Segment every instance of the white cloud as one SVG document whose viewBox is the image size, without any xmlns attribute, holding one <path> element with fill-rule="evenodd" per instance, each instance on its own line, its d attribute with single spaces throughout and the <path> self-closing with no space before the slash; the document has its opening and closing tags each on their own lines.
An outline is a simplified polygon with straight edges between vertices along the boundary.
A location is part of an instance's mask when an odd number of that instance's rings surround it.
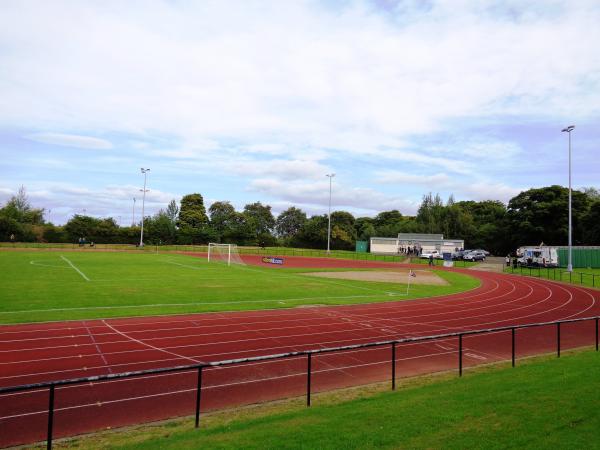
<svg viewBox="0 0 600 450">
<path fill-rule="evenodd" d="M 324 203 L 315 190 L 324 172 L 346 170 L 353 186 L 346 186 L 343 203 L 369 208 L 398 204 L 410 209 L 416 200 L 401 186 L 395 198 L 369 188 L 364 174 L 392 170 L 429 175 L 429 184 L 419 184 L 421 177 L 405 183 L 460 188 L 464 195 L 510 195 L 510 168 L 531 164 L 518 143 L 498 137 L 485 126 L 536 123 L 596 122 L 600 111 L 600 26 L 600 8 L 595 0 L 573 2 L 467 1 L 397 2 L 277 2 L 256 0 L 233 2 L 80 2 L 60 1 L 0 2 L 0 128 L 22 130 L 31 139 L 53 146 L 120 150 L 109 153 L 132 161 L 76 161 L 81 179 L 73 182 L 94 192 L 105 190 L 108 180 L 87 176 L 89 170 L 115 172 L 141 159 L 179 179 L 208 179 L 220 173 L 234 174 L 240 183 L 284 203 L 292 198 L 307 205 Z M 61 159 L 51 151 L 36 157 L 25 182 L 46 166 L 61 168 Z M 468 187 L 452 185 L 454 178 L 475 172 L 479 175 Z M 206 194 L 243 202 L 224 185 L 221 191 Z M 18 149 L 8 157 L 13 167 L 26 167 Z M 304 178 L 317 183 L 300 183 Z"/>
<path fill-rule="evenodd" d="M 94 137 L 70 134 L 56 133 L 37 133 L 26 136 L 27 139 L 34 141 L 58 146 L 91 149 L 112 149 L 113 145 L 110 141 Z"/>
<path fill-rule="evenodd" d="M 476 172 L 468 176 L 451 176 L 445 173 L 439 173 L 431 175 L 414 175 L 399 171 L 389 170 L 376 173 L 376 178 L 380 183 L 389 184 L 419 186 L 425 187 L 427 191 L 438 192 L 444 192 L 450 194 L 454 194 L 462 199 L 469 199 L 478 201 L 485 200 L 499 200 L 506 202 L 524 189 L 524 186 L 510 186 L 504 183 L 481 180 L 481 176 Z"/>
<path fill-rule="evenodd" d="M 312 179 L 320 180 L 324 177 L 326 173 L 330 173 L 331 169 L 317 162 L 308 160 L 252 160 L 248 161 L 238 161 L 231 163 L 231 168 L 236 174 L 254 177 L 271 176 L 281 180 Z"/>
<path fill-rule="evenodd" d="M 142 9 L 137 3 L 122 3 L 109 9 L 98 4 L 60 2 L 2 3 L 0 39 L 5 43 L 2 56 L 4 70 L 0 85 L 4 103 L 0 117 L 3 123 L 67 124 L 70 128 L 133 131 L 151 130 L 186 138 L 230 136 L 252 142 L 257 133 L 297 134 L 305 136 L 336 133 L 341 129 L 353 129 L 366 136 L 387 138 L 439 130 L 444 119 L 522 111 L 553 116 L 570 113 L 577 117 L 599 109 L 598 76 L 600 65 L 594 43 L 600 41 L 599 14 L 592 1 L 556 6 L 552 16 L 515 4 L 515 11 L 526 9 L 527 20 L 510 20 L 508 16 L 488 13 L 497 3 L 433 2 L 431 9 L 409 8 L 394 16 L 376 13 L 361 1 L 328 9 L 311 2 L 286 3 L 256 2 L 177 3 L 147 2 Z"/>
<path fill-rule="evenodd" d="M 250 185 L 251 189 L 283 200 L 302 207 L 321 206 L 321 213 L 326 212 L 329 199 L 329 185 L 327 181 L 309 183 L 300 181 L 290 182 L 270 178 L 253 180 Z M 403 212 L 412 213 L 416 211 L 417 204 L 398 197 L 390 197 L 380 192 L 367 188 L 359 188 L 335 183 L 332 195 L 332 208 L 339 209 L 346 207 L 353 209 L 367 211 L 377 211 L 393 209 L 398 209 Z"/>
</svg>

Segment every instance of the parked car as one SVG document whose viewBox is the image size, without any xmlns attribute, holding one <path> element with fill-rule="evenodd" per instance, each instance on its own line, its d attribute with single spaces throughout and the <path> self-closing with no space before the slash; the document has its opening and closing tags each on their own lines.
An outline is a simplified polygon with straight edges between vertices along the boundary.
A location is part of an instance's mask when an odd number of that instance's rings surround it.
<svg viewBox="0 0 600 450">
<path fill-rule="evenodd" d="M 463 255 L 463 260 L 468 261 L 485 261 L 486 256 L 484 252 L 479 250 L 475 250 L 470 252 Z"/>
<path fill-rule="evenodd" d="M 490 252 L 482 249 L 476 249 L 472 251 L 475 251 L 482 252 L 486 257 L 490 255 Z"/>
<path fill-rule="evenodd" d="M 443 255 L 438 251 L 436 250 L 432 250 L 434 251 L 425 252 L 421 253 L 420 258 L 423 259 L 429 259 L 432 254 L 433 256 L 433 258 L 436 259 L 443 259 Z"/>
<path fill-rule="evenodd" d="M 460 250 L 452 253 L 452 259 L 455 260 L 462 260 L 465 253 L 465 251 L 464 250 Z"/>
</svg>

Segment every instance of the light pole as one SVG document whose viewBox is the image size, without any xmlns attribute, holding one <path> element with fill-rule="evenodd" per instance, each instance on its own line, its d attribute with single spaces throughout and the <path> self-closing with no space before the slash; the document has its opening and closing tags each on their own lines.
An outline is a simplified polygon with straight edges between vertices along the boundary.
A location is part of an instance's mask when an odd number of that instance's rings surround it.
<svg viewBox="0 0 600 450">
<path fill-rule="evenodd" d="M 135 209 L 136 199 L 137 198 L 133 197 L 132 215 L 132 226 L 135 226 Z"/>
<path fill-rule="evenodd" d="M 145 174 L 144 175 L 144 186 L 143 190 L 140 190 L 143 192 L 142 209 L 141 231 L 140 234 L 140 242 L 139 246 L 142 247 L 144 246 L 143 241 L 144 224 L 145 204 L 145 196 L 147 191 L 146 187 L 147 173 L 151 170 L 148 168 L 141 168 L 141 173 Z"/>
<path fill-rule="evenodd" d="M 331 253 L 330 252 L 330 247 L 331 225 L 331 209 L 332 187 L 332 179 L 335 175 L 335 173 L 330 173 L 332 174 L 326 174 L 326 175 L 329 179 L 329 197 L 328 218 L 328 224 L 327 245 L 327 254 Z"/>
<path fill-rule="evenodd" d="M 575 127 L 574 125 L 571 125 L 561 130 L 563 132 L 567 132 L 569 137 L 569 184 L 568 207 L 568 262 L 567 271 L 572 273 L 572 197 L 571 174 L 571 133 Z"/>
</svg>

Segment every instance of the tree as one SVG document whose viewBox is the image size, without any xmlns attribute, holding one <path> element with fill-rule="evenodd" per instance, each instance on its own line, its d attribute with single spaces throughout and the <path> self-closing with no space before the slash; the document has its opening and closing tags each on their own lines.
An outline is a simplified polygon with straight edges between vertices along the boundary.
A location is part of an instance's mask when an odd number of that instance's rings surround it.
<svg viewBox="0 0 600 450">
<path fill-rule="evenodd" d="M 402 222 L 403 218 L 402 214 L 397 210 L 392 210 L 390 211 L 384 211 L 380 213 L 373 219 L 373 223 L 375 227 L 379 227 L 391 225 L 398 224 Z"/>
<path fill-rule="evenodd" d="M 292 238 L 298 234 L 304 224 L 307 220 L 307 215 L 302 210 L 295 207 L 290 207 L 278 216 L 275 223 L 275 229 L 278 236 L 287 239 Z"/>
<path fill-rule="evenodd" d="M 271 232 L 275 225 L 275 220 L 271 211 L 271 206 L 262 204 L 260 201 L 244 206 L 243 216 L 244 215 L 247 223 L 256 239 L 256 244 L 265 245 L 272 243 L 274 240 Z"/>
<path fill-rule="evenodd" d="M 431 192 L 423 196 L 423 199 L 417 213 L 416 220 L 419 226 L 421 232 L 430 233 L 443 233 L 446 209 L 439 194 L 433 196 Z"/>
<path fill-rule="evenodd" d="M 292 241 L 294 246 L 310 248 L 319 248 L 323 249 L 326 248 L 328 219 L 327 215 L 323 215 L 319 216 L 313 216 L 306 221 L 300 231 Z"/>
<path fill-rule="evenodd" d="M 184 228 L 199 229 L 207 225 L 208 219 L 204 205 L 202 194 L 195 193 L 186 195 L 182 198 L 177 224 L 179 228 Z"/>
<path fill-rule="evenodd" d="M 220 243 L 224 235 L 230 235 L 236 223 L 236 212 L 233 206 L 227 201 L 217 201 L 212 204 L 209 209 L 210 221 L 211 226 L 218 236 L 218 240 Z"/>
<path fill-rule="evenodd" d="M 161 210 L 154 216 L 145 220 L 145 226 L 146 242 L 153 243 L 172 244 L 176 242 L 176 229 L 175 224 L 168 212 Z"/>
<path fill-rule="evenodd" d="M 368 241 L 371 237 L 376 235 L 376 230 L 374 224 L 374 219 L 369 217 L 360 217 L 355 220 L 354 227 L 356 231 L 357 239 L 358 240 Z"/>
<path fill-rule="evenodd" d="M 536 245 L 543 242 L 549 245 L 566 245 L 568 233 L 568 189 L 557 185 L 547 187 L 532 189 L 522 192 L 509 201 L 507 215 L 507 240 L 511 243 L 513 248 L 523 245 Z M 572 191 L 573 228 L 573 241 L 575 245 L 583 244 L 584 228 L 583 220 L 589 209 L 590 198 L 584 193 L 577 191 Z"/>
<path fill-rule="evenodd" d="M 583 220 L 584 222 L 584 243 L 587 245 L 600 245 L 600 199 L 593 202 Z"/>
<path fill-rule="evenodd" d="M 4 216 L 12 219 L 20 223 L 25 224 L 38 225 L 43 224 L 44 220 L 43 217 L 44 209 L 33 208 L 27 196 L 25 187 L 21 186 L 17 194 L 11 197 L 4 207 L 0 211 L 0 216 Z"/>
<path fill-rule="evenodd" d="M 166 217 L 175 225 L 177 221 L 177 219 L 179 212 L 179 208 L 177 205 L 176 201 L 173 199 L 168 205 L 165 212 Z"/>
<path fill-rule="evenodd" d="M 354 226 L 355 220 L 354 216 L 350 213 L 345 211 L 336 211 L 331 214 L 331 249 L 338 249 L 351 250 L 355 248 L 356 235 L 356 230 Z"/>
<path fill-rule="evenodd" d="M 594 187 L 584 187 L 583 189 L 582 187 L 582 192 L 588 196 L 592 201 L 600 200 L 600 190 Z"/>
<path fill-rule="evenodd" d="M 94 235 L 100 220 L 90 216 L 80 215 L 75 215 L 65 224 L 64 228 L 68 235 L 71 242 L 75 242 L 79 240 L 79 238 L 85 238 L 92 241 L 91 237 Z"/>
</svg>

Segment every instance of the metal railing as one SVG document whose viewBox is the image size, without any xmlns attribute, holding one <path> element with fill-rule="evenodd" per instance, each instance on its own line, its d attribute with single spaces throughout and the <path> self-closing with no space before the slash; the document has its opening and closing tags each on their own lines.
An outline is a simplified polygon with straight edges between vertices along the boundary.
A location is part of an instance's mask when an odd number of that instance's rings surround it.
<svg viewBox="0 0 600 450">
<path fill-rule="evenodd" d="M 512 266 L 510 267 L 506 267 L 508 273 L 517 274 L 558 281 L 568 282 L 572 284 L 589 285 L 593 287 L 600 286 L 595 280 L 598 276 L 600 281 L 600 274 L 580 272 L 574 271 L 570 272 L 559 268 L 541 267 L 527 266 L 520 266 L 516 267 Z"/>
<path fill-rule="evenodd" d="M 515 342 L 516 330 L 530 328 L 548 326 L 556 326 L 556 354 L 560 358 L 561 348 L 561 324 L 589 321 L 595 321 L 595 351 L 599 349 L 599 335 L 598 331 L 600 316 L 589 317 L 557 321 L 526 324 L 457 332 L 402 339 L 381 341 L 320 349 L 291 352 L 262 356 L 235 359 L 204 363 L 171 367 L 78 378 L 0 388 L 0 395 L 12 393 L 45 389 L 49 390 L 48 418 L 47 427 L 47 448 L 52 449 L 54 418 L 55 388 L 61 386 L 85 384 L 153 375 L 196 370 L 197 374 L 195 405 L 195 428 L 199 427 L 202 396 L 202 379 L 203 371 L 208 368 L 242 364 L 260 361 L 277 360 L 306 356 L 307 360 L 306 371 L 306 406 L 311 407 L 311 391 L 312 359 L 313 355 L 376 347 L 391 346 L 391 389 L 396 390 L 396 375 L 397 345 L 400 344 L 440 340 L 454 337 L 458 338 L 458 375 L 463 376 L 463 337 L 468 336 L 486 334 L 507 331 L 511 331 L 511 364 L 515 368 L 516 352 Z"/>
</svg>

